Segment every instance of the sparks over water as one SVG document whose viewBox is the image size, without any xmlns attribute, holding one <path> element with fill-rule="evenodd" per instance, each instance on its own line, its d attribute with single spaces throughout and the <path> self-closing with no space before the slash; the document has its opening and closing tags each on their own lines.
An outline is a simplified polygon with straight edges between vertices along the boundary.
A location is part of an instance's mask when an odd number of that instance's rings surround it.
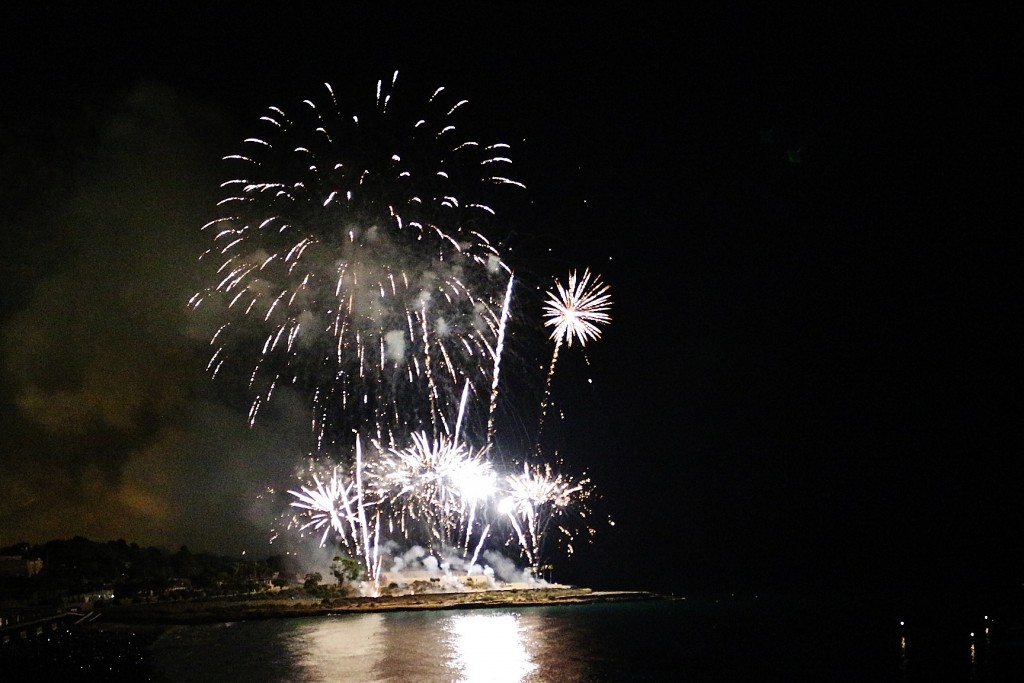
<svg viewBox="0 0 1024 683">
<path fill-rule="evenodd" d="M 380 83 L 366 112 L 348 113 L 329 83 L 319 100 L 305 99 L 294 110 L 271 106 L 259 120 L 259 132 L 243 141 L 241 150 L 224 158 L 237 175 L 225 182 L 217 216 L 204 227 L 213 244 L 202 258 L 216 259 L 214 285 L 192 297 L 191 307 L 217 318 L 208 368 L 212 376 L 243 368 L 250 397 L 249 422 L 253 427 L 276 390 L 284 386 L 308 399 L 317 447 L 289 490 L 292 527 L 361 560 L 367 577 L 379 577 L 381 536 L 424 545 L 439 553 L 454 548 L 474 562 L 494 530 L 507 529 L 503 542 L 516 544 L 531 567 L 539 566 L 550 521 L 587 499 L 589 483 L 552 475 L 550 466 L 538 462 L 540 448 L 520 473 L 501 472 L 491 459 L 515 279 L 503 242 L 492 237 L 497 203 L 526 188 L 512 177 L 511 147 L 504 143 L 482 143 L 462 133 L 468 103 L 437 87 L 419 110 L 395 95 L 398 72 Z M 599 325 L 610 321 L 608 287 L 587 270 L 580 279 L 572 272 L 567 288 L 557 281 L 543 309 L 555 343 L 541 410 L 542 425 L 559 347 L 600 337 Z"/>
</svg>

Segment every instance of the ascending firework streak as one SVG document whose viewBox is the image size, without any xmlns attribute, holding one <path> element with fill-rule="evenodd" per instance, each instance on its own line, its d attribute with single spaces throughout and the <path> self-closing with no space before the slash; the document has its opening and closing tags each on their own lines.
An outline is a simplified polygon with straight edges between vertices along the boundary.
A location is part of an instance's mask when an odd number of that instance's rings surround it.
<svg viewBox="0 0 1024 683">
<path fill-rule="evenodd" d="M 494 434 L 494 420 L 498 394 L 500 369 L 500 361 L 504 347 L 505 332 L 507 328 L 511 298 L 514 279 L 510 277 L 508 283 L 499 325 L 499 332 L 496 346 L 493 352 L 494 366 L 491 389 L 490 405 L 487 429 L 487 446 L 492 446 Z"/>
<path fill-rule="evenodd" d="M 544 326 L 554 328 L 549 335 L 555 344 L 546 379 L 544 397 L 541 404 L 536 446 L 536 451 L 539 456 L 541 435 L 551 390 L 551 384 L 562 343 L 572 346 L 574 338 L 579 340 L 581 346 L 585 346 L 587 341 L 599 338 L 601 333 L 598 325 L 610 322 L 611 297 L 608 293 L 609 286 L 602 283 L 598 275 L 591 284 L 591 274 L 588 268 L 578 281 L 575 270 L 570 274 L 567 287 L 556 279 L 554 291 L 549 291 L 543 308 Z"/>
<path fill-rule="evenodd" d="M 313 406 L 313 427 L 321 448 L 355 431 L 382 442 L 400 441 L 425 428 L 436 434 L 452 431 L 444 422 L 462 384 L 469 380 L 480 397 L 496 391 L 503 326 L 507 320 L 512 275 L 498 247 L 482 233 L 495 212 L 486 201 L 501 187 L 524 187 L 503 172 L 511 165 L 506 144 L 483 145 L 460 136 L 459 117 L 468 102 L 451 100 L 441 87 L 429 98 L 427 112 L 409 112 L 391 97 L 397 71 L 389 84 L 378 83 L 375 106 L 367 117 L 342 114 L 334 90 L 327 84 L 327 103 L 305 100 L 294 114 L 272 106 L 260 121 L 266 132 L 244 140 L 245 151 L 225 157 L 242 174 L 222 185 L 228 193 L 219 203 L 222 214 L 203 228 L 213 234 L 213 246 L 205 255 L 220 259 L 216 285 L 192 297 L 191 307 L 219 306 L 226 321 L 212 336 L 209 370 L 215 377 L 227 361 L 249 363 L 250 425 L 279 385 L 307 393 Z M 486 421 L 493 421 L 493 395 Z M 483 407 L 475 421 L 484 423 Z"/>
</svg>

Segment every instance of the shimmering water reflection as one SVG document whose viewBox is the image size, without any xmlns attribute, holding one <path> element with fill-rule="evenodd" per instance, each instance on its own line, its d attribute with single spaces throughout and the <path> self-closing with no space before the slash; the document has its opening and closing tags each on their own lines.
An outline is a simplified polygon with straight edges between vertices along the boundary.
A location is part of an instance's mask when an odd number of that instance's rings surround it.
<svg viewBox="0 0 1024 683">
<path fill-rule="evenodd" d="M 583 641 L 587 632 L 574 627 L 571 609 L 520 608 L 383 613 L 269 620 L 172 628 L 153 648 L 157 670 L 171 681 L 207 682 L 243 679 L 247 683 L 280 683 L 286 681 L 357 681 L 361 683 L 388 683 L 394 681 L 413 683 L 453 682 L 535 683 L 541 681 L 573 682 L 591 680 Z"/>
<path fill-rule="evenodd" d="M 542 627 L 536 618 L 513 612 L 487 610 L 419 613 L 415 615 L 371 614 L 296 620 L 292 629 L 281 632 L 274 645 L 297 679 L 304 681 L 335 681 L 342 671 L 345 680 L 361 681 L 420 680 L 441 680 L 456 682 L 492 681 L 496 683 L 518 683 L 529 680 L 538 667 L 533 658 L 538 645 L 535 631 Z M 236 629 L 248 630 L 247 625 L 234 625 Z"/>
<path fill-rule="evenodd" d="M 371 681 L 377 679 L 377 670 L 383 658 L 386 627 L 382 614 L 367 614 L 355 619 L 335 619 L 303 620 L 297 624 L 292 633 L 283 635 L 281 643 L 285 661 L 290 661 L 297 680 L 313 682 L 338 680 L 335 672 L 344 672 L 354 681 Z"/>
<path fill-rule="evenodd" d="M 980 623 L 939 618 L 917 610 L 894 618 L 889 607 L 860 601 L 807 602 L 755 599 L 720 602 L 716 599 L 461 610 L 436 610 L 275 619 L 170 629 L 154 646 L 154 665 L 166 681 L 195 683 L 282 683 L 291 681 L 378 683 L 554 683 L 720 681 L 897 681 L 909 683 L 951 680 L 983 681 L 1024 680 L 1024 647 L 1011 619 L 985 619 Z"/>
<path fill-rule="evenodd" d="M 532 658 L 529 636 L 530 624 L 519 614 L 503 612 L 474 612 L 455 612 L 445 620 L 444 627 L 449 635 L 450 652 L 453 657 L 450 665 L 457 673 L 455 680 L 467 682 L 490 680 L 496 683 L 518 683 L 527 679 L 538 668 Z"/>
</svg>

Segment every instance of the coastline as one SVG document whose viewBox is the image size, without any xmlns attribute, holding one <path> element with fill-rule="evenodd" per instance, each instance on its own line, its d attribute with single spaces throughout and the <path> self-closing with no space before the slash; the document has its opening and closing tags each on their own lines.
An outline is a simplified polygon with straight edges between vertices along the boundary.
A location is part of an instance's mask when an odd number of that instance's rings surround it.
<svg viewBox="0 0 1024 683">
<path fill-rule="evenodd" d="M 513 588 L 458 592 L 423 593 L 396 596 L 281 599 L 228 599 L 112 606 L 103 608 L 89 626 L 100 629 L 150 626 L 160 630 L 166 626 L 230 622 L 253 619 L 290 618 L 339 614 L 395 611 L 492 608 L 503 606 L 538 606 L 666 599 L 679 599 L 644 591 L 595 591 L 590 588 L 565 587 Z"/>
<path fill-rule="evenodd" d="M 654 600 L 678 600 L 683 599 L 642 591 L 597 591 L 587 588 L 557 586 L 538 588 L 505 588 L 442 593 L 425 593 L 379 597 L 219 598 L 196 601 L 160 602 L 107 606 L 81 615 L 74 625 L 55 631 L 51 636 L 12 640 L 0 649 L 4 672 L 12 677 L 38 680 L 139 682 L 168 683 L 153 667 L 152 648 L 159 639 L 173 629 L 196 625 L 331 615 L 426 610 L 464 610 L 503 607 L 543 606 Z"/>
</svg>

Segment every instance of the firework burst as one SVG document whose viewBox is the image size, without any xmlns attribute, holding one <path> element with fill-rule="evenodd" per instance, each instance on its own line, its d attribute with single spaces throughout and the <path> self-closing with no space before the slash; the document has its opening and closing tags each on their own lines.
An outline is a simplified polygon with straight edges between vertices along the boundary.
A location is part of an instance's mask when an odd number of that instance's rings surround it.
<svg viewBox="0 0 1024 683">
<path fill-rule="evenodd" d="M 610 314 L 611 300 L 608 286 L 602 282 L 600 276 L 596 276 L 591 283 L 592 276 L 588 268 L 579 279 L 575 270 L 570 274 L 567 286 L 556 280 L 554 290 L 548 292 L 543 314 L 545 327 L 553 327 L 549 337 L 556 342 L 556 346 L 564 342 L 571 347 L 574 339 L 578 339 L 581 346 L 585 346 L 587 341 L 599 338 L 601 333 L 599 325 L 608 324 L 611 320 Z"/>
<path fill-rule="evenodd" d="M 536 572 L 552 530 L 571 543 L 574 533 L 570 517 L 586 520 L 589 479 L 575 481 L 535 462 L 524 464 L 521 474 L 505 474 L 490 461 L 495 435 L 495 419 L 515 281 L 501 241 L 490 238 L 496 213 L 491 204 L 504 190 L 523 188 L 511 177 L 508 144 L 480 144 L 464 135 L 461 120 L 467 104 L 438 87 L 426 100 L 425 112 L 393 96 L 397 75 L 380 83 L 365 115 L 344 110 L 330 84 L 319 101 L 306 100 L 290 111 L 272 106 L 259 120 L 260 132 L 244 140 L 242 150 L 225 158 L 237 174 L 224 183 L 218 216 L 204 227 L 213 244 L 203 257 L 215 261 L 215 284 L 191 298 L 191 308 L 209 310 L 221 323 L 211 337 L 210 374 L 242 370 L 251 399 L 250 426 L 277 390 L 285 386 L 309 399 L 317 451 L 289 491 L 290 528 L 318 537 L 321 546 L 333 541 L 361 562 L 372 582 L 381 577 L 381 534 L 395 534 L 440 553 L 458 547 L 472 566 L 493 529 L 508 521 L 507 544 L 515 544 Z M 549 292 L 542 313 L 554 344 L 541 411 L 541 427 L 560 347 L 599 339 L 601 326 L 611 321 L 609 288 L 587 271 Z M 364 460 L 363 441 L 372 446 Z"/>
<path fill-rule="evenodd" d="M 354 550 L 354 543 L 358 543 L 359 537 L 358 531 L 360 517 L 357 513 L 353 480 L 337 465 L 329 468 L 324 472 L 317 472 L 311 464 L 310 482 L 300 486 L 298 490 L 287 491 L 296 499 L 289 505 L 299 510 L 301 519 L 297 521 L 300 531 L 311 530 L 322 530 L 320 544 L 324 545 L 330 533 L 335 532 L 341 541 Z"/>
<path fill-rule="evenodd" d="M 212 335 L 209 371 L 215 376 L 226 361 L 249 365 L 250 424 L 280 385 L 298 388 L 311 398 L 318 439 L 358 431 L 384 441 L 401 439 L 428 424 L 434 433 L 452 431 L 443 421 L 462 382 L 470 381 L 482 396 L 495 389 L 502 324 L 513 277 L 499 247 L 483 234 L 495 213 L 488 202 L 497 188 L 522 186 L 507 175 L 511 164 L 506 144 L 480 144 L 461 135 L 458 121 L 467 101 L 450 99 L 441 87 L 428 98 L 426 112 L 411 117 L 392 98 L 395 79 L 379 85 L 369 116 L 343 114 L 329 84 L 324 102 L 304 101 L 294 113 L 272 106 L 260 120 L 263 132 L 244 141 L 244 151 L 225 158 L 241 175 L 224 183 L 221 215 L 204 226 L 214 243 L 204 257 L 217 259 L 217 284 L 192 298 L 191 306 L 217 306 L 227 321 Z"/>
<path fill-rule="evenodd" d="M 391 510 L 398 530 L 409 540 L 422 541 L 431 547 L 451 547 L 468 542 L 477 505 L 488 498 L 493 490 L 495 477 L 491 465 L 486 459 L 486 449 L 471 451 L 463 444 L 446 437 L 431 439 L 427 434 L 420 432 L 412 434 L 412 444 L 406 447 L 382 449 L 379 456 L 369 467 L 370 486 L 376 496 Z M 414 529 L 413 522 L 419 523 Z"/>
<path fill-rule="evenodd" d="M 546 379 L 544 397 L 541 405 L 536 447 L 538 453 L 540 448 L 540 438 L 550 396 L 551 385 L 560 350 L 563 343 L 571 347 L 575 338 L 584 347 L 588 340 L 597 340 L 601 334 L 600 326 L 611 322 L 610 311 L 612 303 L 608 285 L 604 284 L 599 275 L 593 278 L 588 268 L 579 279 L 575 270 L 570 273 L 567 286 L 556 280 L 554 289 L 548 292 L 543 308 L 544 326 L 553 328 L 549 336 L 555 343 Z"/>
<path fill-rule="evenodd" d="M 537 465 L 524 465 L 522 473 L 505 476 L 503 483 L 503 493 L 498 505 L 498 512 L 507 516 L 514 530 L 516 539 L 533 570 L 537 570 L 543 560 L 550 529 L 552 523 L 568 543 L 567 548 L 570 554 L 573 550 L 572 540 L 575 536 L 574 525 L 569 524 L 568 515 L 573 514 L 585 521 L 589 512 L 586 502 L 592 494 L 589 478 L 575 480 L 563 474 L 555 474 L 549 464 Z M 593 533 L 592 529 L 586 527 L 587 534 Z"/>
<path fill-rule="evenodd" d="M 312 457 L 307 464 L 305 472 L 299 472 L 298 479 L 307 483 L 287 492 L 294 498 L 289 506 L 298 511 L 288 523 L 288 527 L 297 527 L 301 536 L 306 530 L 321 531 L 320 545 L 324 546 L 333 531 L 336 542 L 352 557 L 361 557 L 367 577 L 374 581 L 379 577 L 381 565 L 379 552 L 380 546 L 381 510 L 375 509 L 372 500 L 368 502 L 363 481 L 363 461 L 361 441 L 357 436 L 352 466 L 347 468 L 337 464 L 325 466 Z"/>
</svg>

